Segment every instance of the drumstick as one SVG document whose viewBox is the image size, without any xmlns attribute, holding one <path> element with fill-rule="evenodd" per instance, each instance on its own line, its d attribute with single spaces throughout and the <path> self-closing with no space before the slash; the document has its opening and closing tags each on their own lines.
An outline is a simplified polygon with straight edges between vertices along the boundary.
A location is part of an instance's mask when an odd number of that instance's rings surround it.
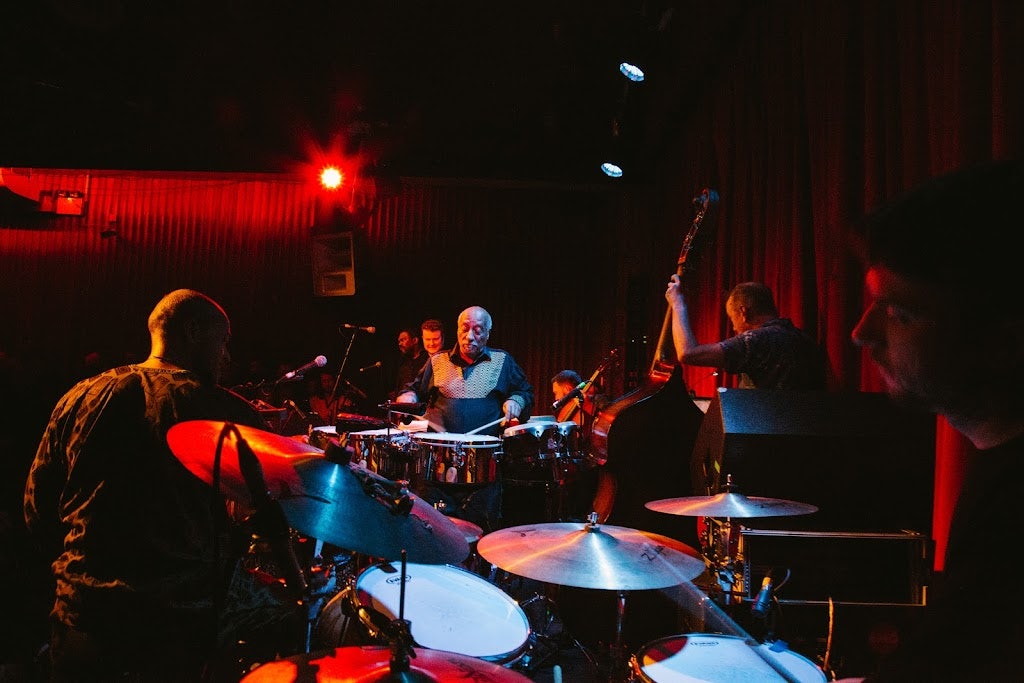
<svg viewBox="0 0 1024 683">
<path fill-rule="evenodd" d="M 466 435 L 472 435 L 477 433 L 483 430 L 498 424 L 505 420 L 504 415 L 503 417 L 484 425 L 466 433 Z"/>
<path fill-rule="evenodd" d="M 445 432 L 446 430 L 443 426 L 436 423 L 430 420 L 425 416 L 413 416 L 417 419 L 423 420 L 427 422 L 428 426 L 436 432 Z"/>
</svg>

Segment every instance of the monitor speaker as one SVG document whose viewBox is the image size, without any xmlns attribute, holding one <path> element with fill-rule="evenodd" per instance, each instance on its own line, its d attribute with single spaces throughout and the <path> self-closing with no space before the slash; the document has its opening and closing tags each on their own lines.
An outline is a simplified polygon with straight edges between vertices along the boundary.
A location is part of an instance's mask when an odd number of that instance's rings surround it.
<svg viewBox="0 0 1024 683">
<path fill-rule="evenodd" d="M 826 392 L 720 388 L 713 398 L 698 432 L 690 464 L 695 496 L 722 493 L 729 477 L 739 494 L 805 502 L 819 507 L 813 514 L 789 517 L 767 517 L 756 520 L 758 528 L 809 529 L 836 531 L 915 531 L 930 535 L 934 484 L 935 416 L 898 409 L 885 394 L 865 392 Z"/>
</svg>

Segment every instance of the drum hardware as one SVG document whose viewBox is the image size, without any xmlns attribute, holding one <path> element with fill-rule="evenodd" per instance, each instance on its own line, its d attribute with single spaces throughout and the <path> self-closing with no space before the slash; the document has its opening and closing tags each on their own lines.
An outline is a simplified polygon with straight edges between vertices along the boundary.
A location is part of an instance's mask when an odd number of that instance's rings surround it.
<svg viewBox="0 0 1024 683">
<path fill-rule="evenodd" d="M 748 497 L 737 491 L 730 473 L 726 477 L 725 491 L 716 495 L 662 499 L 648 502 L 645 507 L 654 511 L 674 515 L 701 517 L 701 551 L 709 570 L 714 576 L 715 584 L 710 587 L 727 605 L 737 599 L 741 601 L 745 592 L 742 541 L 742 526 L 732 520 L 736 518 L 747 518 L 801 515 L 815 513 L 819 509 L 814 505 L 787 500 L 761 497 Z"/>
<path fill-rule="evenodd" d="M 628 663 L 622 637 L 628 591 L 672 587 L 689 581 L 704 572 L 704 563 L 697 558 L 697 551 L 666 536 L 621 527 L 597 525 L 597 513 L 591 513 L 588 522 L 527 525 L 502 529 L 485 535 L 478 544 L 478 553 L 492 564 L 517 575 L 552 584 L 617 591 L 617 607 L 614 640 L 610 648 L 612 677 L 617 679 L 625 676 Z"/>
</svg>

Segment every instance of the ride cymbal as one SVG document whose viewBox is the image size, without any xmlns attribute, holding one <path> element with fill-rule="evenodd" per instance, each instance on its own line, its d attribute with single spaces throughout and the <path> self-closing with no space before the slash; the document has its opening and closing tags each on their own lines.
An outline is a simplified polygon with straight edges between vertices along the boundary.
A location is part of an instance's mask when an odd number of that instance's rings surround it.
<svg viewBox="0 0 1024 683">
<path fill-rule="evenodd" d="M 648 502 L 644 506 L 653 511 L 682 516 L 745 518 L 802 515 L 816 512 L 818 508 L 814 505 L 787 500 L 758 497 L 748 497 L 742 494 L 733 492 L 725 492 L 711 496 L 699 496 L 663 499 Z"/>
<path fill-rule="evenodd" d="M 477 543 L 477 553 L 491 563 L 511 573 L 548 583 L 585 588 L 613 590 L 634 590 L 663 588 L 687 582 L 701 574 L 706 567 L 696 550 L 678 541 L 662 535 L 628 528 L 587 523 L 548 523 L 510 527 L 486 534 Z"/>
</svg>

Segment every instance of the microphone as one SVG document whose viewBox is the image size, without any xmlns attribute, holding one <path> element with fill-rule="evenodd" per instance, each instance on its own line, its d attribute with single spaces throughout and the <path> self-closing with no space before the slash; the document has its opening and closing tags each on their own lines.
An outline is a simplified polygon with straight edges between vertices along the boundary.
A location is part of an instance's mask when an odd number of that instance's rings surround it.
<svg viewBox="0 0 1024 683">
<path fill-rule="evenodd" d="M 382 366 L 382 361 L 379 360 L 367 366 L 363 367 L 358 370 L 361 373 L 372 369 L 377 368 Z"/>
<path fill-rule="evenodd" d="M 559 410 L 575 398 L 582 398 L 583 396 L 582 392 L 587 386 L 589 382 L 587 381 L 583 381 L 562 398 L 556 401 L 552 405 L 552 409 L 557 412 Z"/>
<path fill-rule="evenodd" d="M 249 444 L 236 432 L 236 445 L 239 469 L 248 488 L 254 507 L 254 526 L 262 531 L 267 537 L 277 564 L 285 575 L 285 584 L 291 595 L 299 601 L 303 599 L 307 590 L 307 584 L 292 545 L 289 525 L 279 502 L 271 497 L 267 488 L 262 466 Z"/>
<path fill-rule="evenodd" d="M 343 329 L 360 331 L 372 334 L 376 332 L 376 326 L 361 326 L 344 323 L 340 325 L 339 329 Z"/>
<path fill-rule="evenodd" d="M 295 378 L 301 375 L 307 371 L 317 367 L 324 367 L 327 363 L 327 359 L 324 355 L 319 355 L 312 361 L 294 370 L 287 373 L 278 380 L 278 382 L 287 381 Z"/>
<path fill-rule="evenodd" d="M 773 588 L 772 577 L 770 571 L 764 577 L 760 589 L 756 597 L 751 609 L 752 614 L 757 617 L 765 617 L 771 605 Z"/>
</svg>

